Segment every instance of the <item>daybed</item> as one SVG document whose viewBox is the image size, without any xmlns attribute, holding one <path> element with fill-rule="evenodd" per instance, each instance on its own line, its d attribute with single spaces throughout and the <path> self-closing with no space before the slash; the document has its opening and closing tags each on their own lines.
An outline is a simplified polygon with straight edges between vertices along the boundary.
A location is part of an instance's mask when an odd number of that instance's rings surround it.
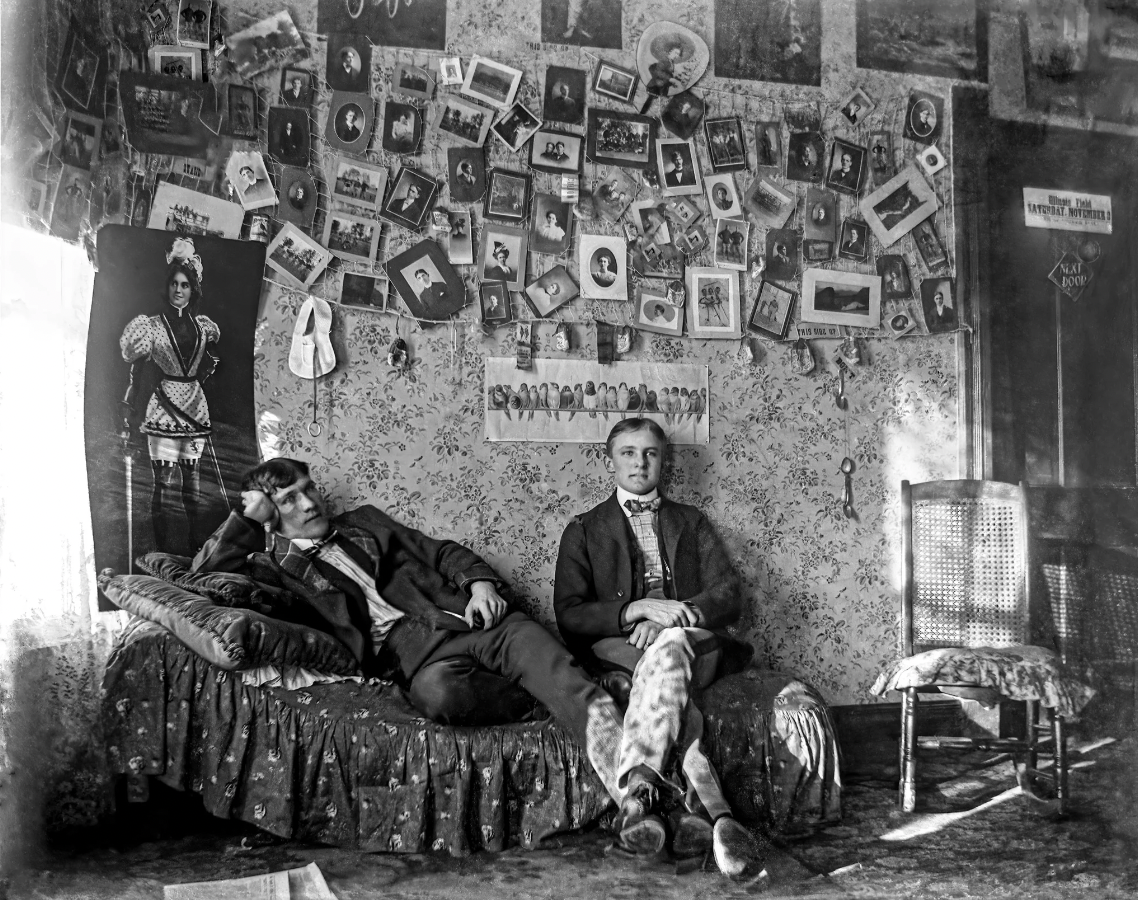
<svg viewBox="0 0 1138 900">
<path fill-rule="evenodd" d="M 153 776 L 172 787 L 200 794 L 210 814 L 247 821 L 278 836 L 360 849 L 409 852 L 444 849 L 455 855 L 535 844 L 548 834 L 594 824 L 611 806 L 581 748 L 553 721 L 480 728 L 440 727 L 418 715 L 394 683 L 377 679 L 318 684 L 296 690 L 247 684 L 238 670 L 260 665 L 275 655 L 281 662 L 337 670 L 336 642 L 325 635 L 227 604 L 235 599 L 226 593 L 239 576 L 215 576 L 190 584 L 182 569 L 150 565 L 150 570 L 165 577 L 101 575 L 100 586 L 120 606 L 154 621 L 134 619 L 111 656 L 104 679 L 104 725 L 110 769 L 115 773 Z M 703 695 L 709 752 L 738 817 L 786 835 L 837 823 L 841 813 L 839 751 L 828 710 L 814 689 L 786 675 L 750 669 L 719 681 Z M 242 595 L 252 606 L 265 599 Z"/>
</svg>

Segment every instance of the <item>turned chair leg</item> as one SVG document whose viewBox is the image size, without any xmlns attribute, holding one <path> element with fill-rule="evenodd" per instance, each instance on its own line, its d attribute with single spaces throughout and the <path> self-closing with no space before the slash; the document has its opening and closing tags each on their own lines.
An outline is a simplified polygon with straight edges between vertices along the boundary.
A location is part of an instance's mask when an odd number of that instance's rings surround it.
<svg viewBox="0 0 1138 900">
<path fill-rule="evenodd" d="M 1059 815 L 1065 815 L 1067 810 L 1068 794 L 1068 774 L 1067 735 L 1064 718 L 1053 711 L 1051 715 L 1052 736 L 1054 747 L 1054 763 L 1055 785 L 1057 804 L 1057 811 Z"/>
<path fill-rule="evenodd" d="M 915 771 L 916 716 L 917 692 L 915 688 L 906 688 L 902 698 L 902 723 L 899 748 L 899 804 L 904 812 L 912 812 L 915 808 L 916 794 Z"/>
<path fill-rule="evenodd" d="M 1027 700 L 1025 704 L 1025 713 L 1026 725 L 1025 738 L 1027 749 L 1027 767 L 1029 772 L 1038 770 L 1038 744 L 1037 729 L 1039 721 L 1039 704 L 1035 701 Z"/>
</svg>

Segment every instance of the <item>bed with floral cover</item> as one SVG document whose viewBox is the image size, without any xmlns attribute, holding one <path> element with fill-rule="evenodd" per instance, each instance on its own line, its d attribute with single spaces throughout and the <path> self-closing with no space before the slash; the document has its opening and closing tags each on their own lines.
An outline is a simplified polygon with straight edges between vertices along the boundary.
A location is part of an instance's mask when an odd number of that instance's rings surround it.
<svg viewBox="0 0 1138 900">
<path fill-rule="evenodd" d="M 154 776 L 173 788 L 197 792 L 212 815 L 246 821 L 281 837 L 367 850 L 406 852 L 445 850 L 455 855 L 519 845 L 530 848 L 548 834 L 595 824 L 612 807 L 584 752 L 554 721 L 476 728 L 443 727 L 419 716 L 394 682 L 360 678 L 290 690 L 251 682 L 242 674 L 272 658 L 344 671 L 333 640 L 245 608 L 231 606 L 215 589 L 233 575 L 189 585 L 183 570 L 151 565 L 156 577 L 100 575 L 100 585 L 110 598 L 136 615 L 112 654 L 104 677 L 103 714 L 109 764 L 114 773 Z M 841 812 L 840 754 L 828 709 L 816 690 L 786 674 L 750 669 L 716 682 L 699 701 L 706 718 L 706 743 L 737 816 L 784 834 L 807 832 L 839 822 Z"/>
</svg>

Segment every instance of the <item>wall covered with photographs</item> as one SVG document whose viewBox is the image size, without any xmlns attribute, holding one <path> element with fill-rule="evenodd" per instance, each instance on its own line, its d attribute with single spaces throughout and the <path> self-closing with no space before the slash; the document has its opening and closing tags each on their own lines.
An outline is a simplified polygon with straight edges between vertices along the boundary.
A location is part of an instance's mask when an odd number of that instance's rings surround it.
<svg viewBox="0 0 1138 900">
<path fill-rule="evenodd" d="M 801 674 L 835 703 L 870 702 L 868 687 L 895 643 L 899 481 L 957 476 L 957 328 L 969 315 L 953 257 L 951 87 L 987 79 L 986 24 L 970 0 L 935 4 L 936 33 L 912 20 L 908 0 L 788 0 L 779 3 L 525 0 L 305 0 L 284 10 L 268 1 L 100 3 L 76 22 L 67 3 L 46 0 L 48 34 L 32 47 L 44 76 L 16 99 L 5 150 L 21 167 L 21 223 L 93 247 L 101 225 L 122 224 L 266 242 L 267 261 L 252 367 L 263 449 L 309 459 L 337 506 L 373 501 L 412 525 L 471 544 L 511 581 L 519 604 L 549 626 L 557 540 L 570 516 L 599 502 L 609 489 L 598 444 L 488 442 L 485 424 L 495 385 L 485 383 L 486 359 L 508 357 L 707 367 L 707 442 L 674 448 L 666 482 L 672 497 L 701 506 L 722 530 L 751 598 L 738 630 L 764 664 Z M 297 318 L 309 295 L 331 304 L 332 327 L 315 386 L 295 357 Z M 92 668 L 45 674 L 52 691 L 87 690 Z M 842 511 L 842 459 L 853 459 L 849 518 Z M 696 36 L 677 43 L 670 21 Z"/>
</svg>

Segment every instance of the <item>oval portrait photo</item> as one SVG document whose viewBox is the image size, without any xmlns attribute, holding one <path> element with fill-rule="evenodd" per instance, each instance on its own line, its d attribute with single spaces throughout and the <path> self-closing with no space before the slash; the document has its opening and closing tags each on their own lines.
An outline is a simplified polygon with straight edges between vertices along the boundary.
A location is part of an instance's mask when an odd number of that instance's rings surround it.
<svg viewBox="0 0 1138 900">
<path fill-rule="evenodd" d="M 606 287 L 611 286 L 617 279 L 617 262 L 612 252 L 605 248 L 600 248 L 593 255 L 590 261 L 590 272 L 593 279 L 597 284 Z"/>
<path fill-rule="evenodd" d="M 913 104 L 910 114 L 910 127 L 915 134 L 920 137 L 927 137 L 933 133 L 937 125 L 937 115 L 936 108 L 930 100 L 922 98 Z"/>
<path fill-rule="evenodd" d="M 361 126 L 364 120 L 364 114 L 362 108 L 354 103 L 348 103 L 343 106 L 337 115 L 335 128 L 338 137 L 346 143 L 351 143 L 357 140 L 361 134 Z"/>
</svg>

